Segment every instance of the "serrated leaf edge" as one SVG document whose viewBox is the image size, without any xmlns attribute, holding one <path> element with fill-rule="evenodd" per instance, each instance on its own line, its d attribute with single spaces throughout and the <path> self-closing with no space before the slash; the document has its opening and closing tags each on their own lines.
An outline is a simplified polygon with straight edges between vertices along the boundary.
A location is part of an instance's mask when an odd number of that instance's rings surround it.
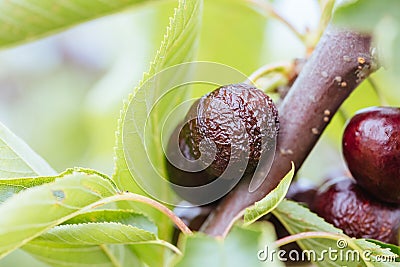
<svg viewBox="0 0 400 267">
<path fill-rule="evenodd" d="M 261 200 L 256 202 L 251 206 L 245 209 L 244 218 L 244 225 L 248 225 L 254 222 L 263 216 L 267 214 L 277 207 L 283 200 L 286 195 L 294 175 L 295 170 L 295 166 L 293 162 L 291 162 L 291 169 L 284 177 L 280 182 L 276 188 L 275 188 Z M 265 201 L 272 197 L 271 201 L 277 199 L 276 203 L 269 208 L 262 211 L 264 212 L 259 212 L 260 207 L 265 206 Z M 255 217 L 252 213 L 253 210 L 256 214 Z M 279 191 L 282 191 L 282 194 L 279 194 Z M 275 196 L 276 193 L 279 196 Z"/>
</svg>

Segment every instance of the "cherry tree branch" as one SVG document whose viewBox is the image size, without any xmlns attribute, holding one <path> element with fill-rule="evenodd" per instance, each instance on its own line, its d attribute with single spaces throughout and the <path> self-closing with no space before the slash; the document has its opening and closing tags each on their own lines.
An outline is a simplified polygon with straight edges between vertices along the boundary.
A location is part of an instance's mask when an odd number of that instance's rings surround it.
<svg viewBox="0 0 400 267">
<path fill-rule="evenodd" d="M 339 28 L 330 25 L 325 32 L 315 50 L 301 72 L 279 108 L 280 124 L 280 132 L 278 137 L 277 150 L 272 167 L 263 184 L 255 191 L 250 193 L 248 189 L 249 180 L 242 180 L 237 187 L 222 200 L 215 211 L 208 218 L 202 229 L 209 235 L 220 236 L 225 232 L 233 218 L 246 207 L 261 199 L 274 188 L 290 169 L 292 160 L 298 170 L 316 143 L 332 117 L 343 102 L 350 94 L 369 74 L 375 70 L 374 64 L 371 54 L 371 37 Z"/>
</svg>

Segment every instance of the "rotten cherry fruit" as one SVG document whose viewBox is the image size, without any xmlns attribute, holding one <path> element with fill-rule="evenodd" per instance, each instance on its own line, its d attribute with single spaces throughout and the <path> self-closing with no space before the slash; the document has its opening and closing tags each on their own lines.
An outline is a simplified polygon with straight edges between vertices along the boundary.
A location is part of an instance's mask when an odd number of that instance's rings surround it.
<svg viewBox="0 0 400 267">
<path fill-rule="evenodd" d="M 271 99 L 262 91 L 252 86 L 245 84 L 231 84 L 220 87 L 198 99 L 190 108 L 184 120 L 175 130 L 170 137 L 167 149 L 166 162 L 167 173 L 170 181 L 175 184 L 173 187 L 176 193 L 184 199 L 192 203 L 203 204 L 208 201 L 204 195 L 210 193 L 213 202 L 221 194 L 225 194 L 230 189 L 245 175 L 254 173 L 258 165 L 262 166 L 272 160 L 275 147 L 275 143 L 279 128 L 277 109 Z M 223 178 L 202 192 L 206 187 L 199 188 L 199 191 L 188 190 L 179 186 L 190 187 L 200 187 L 208 184 L 219 178 Z"/>
<path fill-rule="evenodd" d="M 247 173 L 253 173 L 258 164 L 263 151 L 270 150 L 274 144 L 279 128 L 278 114 L 277 109 L 271 98 L 262 91 L 253 86 L 245 84 L 230 84 L 218 88 L 202 97 L 192 105 L 186 117 L 187 122 L 183 128 L 184 137 L 189 148 L 191 156 L 202 161 L 204 165 L 210 166 L 206 170 L 209 174 L 220 177 L 229 166 L 238 167 L 240 172 Z"/>
<path fill-rule="evenodd" d="M 376 199 L 362 189 L 352 178 L 346 177 L 340 177 L 326 182 L 318 191 L 313 201 L 312 210 L 328 222 L 341 229 L 350 237 L 361 238 L 369 238 L 379 240 L 387 243 L 398 244 L 398 234 L 400 223 L 400 208 L 396 205 L 382 202 Z"/>
<path fill-rule="evenodd" d="M 177 185 L 183 186 L 187 186 L 191 187 L 204 185 L 212 181 L 216 178 L 204 170 L 198 170 L 202 168 L 199 164 L 191 154 L 185 138 L 183 138 L 180 125 L 174 131 L 171 136 L 167 147 L 166 168 L 168 174 L 169 180 L 173 183 Z M 174 145 L 174 140 L 177 140 L 178 144 Z M 200 171 L 188 171 L 191 169 Z M 183 160 L 179 157 L 184 156 Z"/>
</svg>

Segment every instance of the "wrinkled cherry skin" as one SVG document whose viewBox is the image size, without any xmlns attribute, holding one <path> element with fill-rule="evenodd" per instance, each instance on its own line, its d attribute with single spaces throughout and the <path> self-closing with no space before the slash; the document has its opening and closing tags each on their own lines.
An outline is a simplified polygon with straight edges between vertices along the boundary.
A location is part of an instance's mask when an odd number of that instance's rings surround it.
<svg viewBox="0 0 400 267">
<path fill-rule="evenodd" d="M 167 150 L 168 158 L 165 159 L 167 173 L 170 181 L 175 184 L 183 186 L 187 186 L 191 187 L 204 185 L 212 181 L 216 178 L 204 170 L 196 172 L 191 172 L 183 170 L 177 167 L 170 162 L 171 161 L 176 163 L 178 160 L 177 156 L 180 152 L 187 160 L 195 160 L 193 156 L 191 155 L 189 146 L 187 145 L 186 140 L 182 135 L 181 128 L 179 124 L 175 129 L 170 138 L 168 143 Z M 174 147 L 172 142 L 174 138 L 179 138 L 178 143 L 179 147 Z M 187 163 L 190 164 L 195 164 L 195 168 L 200 167 L 195 163 Z M 190 166 L 186 166 L 185 169 L 190 169 Z"/>
<path fill-rule="evenodd" d="M 388 107 L 374 107 L 359 111 L 349 122 L 344 132 L 343 139 L 343 154 L 349 169 L 358 184 L 377 198 L 386 202 L 400 204 L 400 108 Z"/>
<path fill-rule="evenodd" d="M 371 196 L 357 185 L 353 179 L 346 177 L 343 177 L 331 180 L 326 183 L 320 188 L 315 197 L 312 206 L 312 210 L 325 219 L 326 221 L 343 230 L 346 235 L 357 238 L 369 238 L 378 240 L 389 243 L 398 244 L 398 233 L 400 222 L 400 210 L 398 206 L 381 202 Z"/>
<path fill-rule="evenodd" d="M 204 96 L 193 104 L 186 117 L 187 122 L 183 130 L 186 141 L 194 158 L 198 160 L 201 156 L 212 162 L 207 171 L 212 175 L 219 176 L 224 172 L 228 165 L 228 163 L 235 164 L 247 162 L 244 168 L 245 173 L 252 173 L 257 165 L 262 153 L 266 149 L 270 149 L 277 135 L 279 127 L 278 114 L 277 109 L 271 99 L 262 91 L 252 86 L 245 84 L 233 84 L 220 87 Z M 202 141 L 204 145 L 202 150 L 200 144 Z"/>
</svg>

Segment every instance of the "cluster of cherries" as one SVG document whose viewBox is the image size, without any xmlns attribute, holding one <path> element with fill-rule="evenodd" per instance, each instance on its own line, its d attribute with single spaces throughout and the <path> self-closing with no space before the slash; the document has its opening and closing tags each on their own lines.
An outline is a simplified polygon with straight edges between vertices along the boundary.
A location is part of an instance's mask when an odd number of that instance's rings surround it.
<svg viewBox="0 0 400 267">
<path fill-rule="evenodd" d="M 394 244 L 398 243 L 400 223 L 400 108 L 388 107 L 374 107 L 359 111 L 348 123 L 343 136 L 343 153 L 352 177 L 342 177 L 329 180 L 318 189 L 292 193 L 297 183 L 294 183 L 287 197 L 306 203 L 315 212 L 326 220 L 342 230 L 349 236 L 359 238 L 371 238 Z M 234 84 L 220 87 L 196 101 L 192 106 L 185 119 L 186 122 L 178 126 L 172 135 L 168 147 L 166 165 L 170 181 L 176 184 L 186 186 L 200 186 L 211 182 L 219 177 L 226 169 L 229 163 L 239 163 L 245 159 L 248 163 L 243 176 L 253 173 L 266 146 L 262 141 L 266 136 L 273 140 L 278 133 L 279 125 L 277 110 L 271 99 L 263 92 L 252 86 L 244 84 Z M 182 154 L 188 161 L 182 166 L 172 164 L 171 160 L 178 159 Z M 188 162 L 199 164 L 195 168 L 202 170 L 194 172 L 186 171 Z M 177 192 L 186 200 L 191 202 L 192 196 Z M 238 131 L 236 119 L 243 124 L 244 130 Z M 172 145 L 172 140 L 177 140 L 177 145 Z M 229 119 L 233 113 L 235 120 Z M 249 145 L 242 147 L 243 142 Z M 231 151 L 237 151 L 234 156 Z M 199 213 L 204 218 L 205 214 Z"/>
<path fill-rule="evenodd" d="M 311 199 L 310 208 L 327 221 L 340 228 L 349 236 L 359 238 L 370 238 L 398 245 L 400 222 L 400 108 L 390 107 L 371 107 L 360 111 L 350 120 L 345 129 L 342 140 L 343 154 L 352 177 L 341 177 L 330 180 L 320 187 L 315 196 Z"/>
</svg>

